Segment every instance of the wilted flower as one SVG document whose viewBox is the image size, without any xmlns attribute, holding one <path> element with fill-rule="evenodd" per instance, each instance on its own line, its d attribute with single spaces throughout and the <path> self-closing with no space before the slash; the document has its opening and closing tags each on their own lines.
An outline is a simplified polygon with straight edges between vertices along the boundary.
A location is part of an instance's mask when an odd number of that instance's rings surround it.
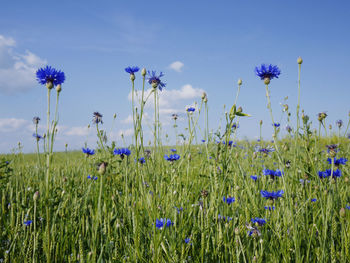
<svg viewBox="0 0 350 263">
<path fill-rule="evenodd" d="M 172 162 L 180 159 L 180 155 L 176 154 L 172 154 L 174 155 L 168 155 L 170 156 L 166 155 L 165 154 L 164 159 L 168 161 L 171 161 Z"/>
<path fill-rule="evenodd" d="M 158 87 L 158 88 L 161 92 L 162 90 L 166 85 L 166 84 L 161 81 L 160 78 L 164 76 L 164 75 L 161 71 L 159 75 L 156 75 L 156 71 L 151 71 L 153 72 L 148 71 L 149 78 L 148 79 L 148 83 L 151 84 L 154 89 Z"/>
<path fill-rule="evenodd" d="M 226 197 L 228 198 L 224 197 L 223 196 L 223 201 L 228 204 L 230 204 L 234 202 L 235 202 L 235 198 L 233 197 Z"/>
<path fill-rule="evenodd" d="M 292 130 L 292 129 L 288 124 L 286 127 L 286 130 L 289 134 Z"/>
<path fill-rule="evenodd" d="M 260 77 L 260 79 L 266 81 L 268 78 L 268 80 L 272 80 L 274 78 L 278 78 L 281 72 L 279 68 L 276 66 L 271 64 L 267 65 L 265 64 L 261 64 L 260 68 L 258 67 L 255 68 L 255 72 L 258 77 Z M 267 82 L 266 84 L 268 84 Z"/>
<path fill-rule="evenodd" d="M 53 88 L 53 86 L 59 85 L 63 83 L 65 80 L 65 76 L 64 72 L 56 70 L 57 69 L 50 67 L 52 66 L 46 66 L 45 68 L 41 68 L 37 70 L 36 74 L 37 80 L 40 84 L 44 85 L 46 84 L 49 89 Z"/>
<path fill-rule="evenodd" d="M 325 112 L 320 112 L 322 113 L 318 113 L 318 120 L 321 122 L 328 116 Z"/>
<path fill-rule="evenodd" d="M 283 190 L 275 191 L 277 192 L 271 191 L 273 192 L 263 191 L 263 189 L 261 192 L 261 196 L 267 199 L 272 200 L 280 198 L 278 197 L 283 197 L 284 192 Z"/>
<path fill-rule="evenodd" d="M 341 120 L 337 120 L 336 122 L 336 126 L 337 125 L 339 129 L 343 126 L 343 121 Z"/>
<path fill-rule="evenodd" d="M 97 124 L 99 123 L 103 124 L 102 117 L 104 116 L 98 112 L 94 112 L 93 115 L 93 123 Z"/>
<path fill-rule="evenodd" d="M 96 152 L 92 149 L 86 148 L 82 148 L 82 152 L 88 156 L 96 154 L 94 153 Z"/>
<path fill-rule="evenodd" d="M 172 113 L 172 118 L 175 120 L 179 119 L 178 118 L 178 114 L 174 113 L 173 115 Z"/>
<path fill-rule="evenodd" d="M 173 226 L 173 224 L 170 219 L 162 218 L 158 219 L 156 219 L 156 227 L 161 230 L 161 228 L 162 230 L 164 226 L 166 227 L 170 227 L 172 224 Z"/>
<path fill-rule="evenodd" d="M 37 125 L 39 124 L 40 118 L 38 117 L 33 117 L 33 122 L 36 126 Z"/>
</svg>

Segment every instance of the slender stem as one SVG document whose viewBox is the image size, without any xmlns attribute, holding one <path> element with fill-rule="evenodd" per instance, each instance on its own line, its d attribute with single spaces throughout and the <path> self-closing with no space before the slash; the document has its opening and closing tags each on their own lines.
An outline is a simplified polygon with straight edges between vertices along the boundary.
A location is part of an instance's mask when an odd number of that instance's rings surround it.
<svg viewBox="0 0 350 263">
<path fill-rule="evenodd" d="M 46 137 L 47 141 L 46 156 L 46 195 L 48 198 L 49 190 L 49 185 L 50 167 L 50 97 L 51 89 L 48 89 L 47 97 L 48 101 L 47 116 L 47 132 Z"/>
<path fill-rule="evenodd" d="M 153 89 L 154 95 L 154 158 L 155 160 L 155 156 L 157 144 L 157 89 L 155 89 L 157 88 Z"/>
<path fill-rule="evenodd" d="M 299 64 L 298 77 L 298 96 L 297 113 L 297 125 L 296 136 L 299 136 L 300 118 L 299 116 L 300 104 L 300 82 L 301 68 L 301 64 Z"/>
</svg>

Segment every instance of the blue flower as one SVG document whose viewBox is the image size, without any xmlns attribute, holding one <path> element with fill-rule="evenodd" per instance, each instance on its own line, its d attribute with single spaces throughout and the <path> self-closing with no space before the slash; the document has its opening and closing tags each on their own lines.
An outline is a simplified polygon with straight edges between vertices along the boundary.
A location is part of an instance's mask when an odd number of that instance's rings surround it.
<svg viewBox="0 0 350 263">
<path fill-rule="evenodd" d="M 255 181 L 257 181 L 258 177 L 259 176 L 253 175 L 251 175 L 250 178 Z"/>
<path fill-rule="evenodd" d="M 178 213 L 179 213 L 183 211 L 183 207 L 178 208 L 178 207 L 175 206 L 174 209 L 175 207 Z"/>
<path fill-rule="evenodd" d="M 33 221 L 31 220 L 26 220 L 28 221 L 24 221 L 24 225 L 29 226 L 31 225 Z"/>
<path fill-rule="evenodd" d="M 264 206 L 265 210 L 269 210 L 270 211 L 275 210 L 275 206 L 270 207 L 272 206 L 265 206 L 265 208 Z"/>
<path fill-rule="evenodd" d="M 204 143 L 207 141 L 203 139 L 202 138 L 201 142 Z"/>
<path fill-rule="evenodd" d="M 65 76 L 64 72 L 56 70 L 57 69 L 50 67 L 52 66 L 46 66 L 45 68 L 41 68 L 37 70 L 36 74 L 37 80 L 39 83 L 44 85 L 48 83 L 51 83 L 56 86 L 57 85 L 62 84 L 65 80 Z"/>
<path fill-rule="evenodd" d="M 144 157 L 139 158 L 138 160 L 140 164 L 144 164 L 146 161 Z"/>
<path fill-rule="evenodd" d="M 343 121 L 341 120 L 337 120 L 336 122 L 336 126 L 337 125 L 339 129 L 343 126 Z"/>
<path fill-rule="evenodd" d="M 89 175 L 88 174 L 87 179 L 94 180 L 96 181 L 98 178 L 97 176 L 93 176 Z"/>
<path fill-rule="evenodd" d="M 44 138 L 38 134 L 33 133 L 33 137 L 36 138 L 37 141 L 40 141 L 40 139 Z"/>
<path fill-rule="evenodd" d="M 279 68 L 277 66 L 270 64 L 271 65 L 261 64 L 260 68 L 256 67 L 255 70 L 256 75 L 262 79 L 260 80 L 265 80 L 263 79 L 267 78 L 271 80 L 274 78 L 278 78 L 281 72 Z"/>
<path fill-rule="evenodd" d="M 229 146 L 232 146 L 233 142 L 232 140 L 229 140 L 228 143 Z M 227 143 L 224 141 L 221 143 L 225 145 Z M 236 145 L 233 146 L 236 147 Z"/>
<path fill-rule="evenodd" d="M 227 218 L 227 222 L 231 221 L 232 219 L 232 217 L 227 217 L 226 219 L 226 217 L 219 214 L 218 216 L 218 220 L 226 221 Z"/>
<path fill-rule="evenodd" d="M 173 224 L 170 219 L 162 218 L 158 219 L 156 219 L 156 226 L 158 229 L 162 229 L 165 225 L 165 227 L 170 227 L 172 224 L 173 226 Z"/>
<path fill-rule="evenodd" d="M 275 191 L 277 192 L 271 191 L 273 192 L 263 191 L 262 189 L 261 194 L 261 196 L 267 199 L 274 200 L 274 199 L 278 199 L 279 197 L 283 197 L 284 192 L 283 190 Z"/>
<path fill-rule="evenodd" d="M 177 150 L 175 149 L 170 149 L 171 152 L 177 152 Z"/>
<path fill-rule="evenodd" d="M 224 197 L 223 196 L 223 201 L 228 204 L 230 204 L 234 202 L 235 202 L 235 198 L 233 197 L 226 197 L 228 198 Z"/>
<path fill-rule="evenodd" d="M 332 170 L 330 169 L 328 169 L 324 171 L 319 171 L 318 174 L 321 180 L 322 179 L 328 177 L 330 177 L 332 173 Z M 340 177 L 342 176 L 341 171 L 342 170 L 336 169 L 338 170 L 333 170 L 333 173 L 332 178 Z"/>
<path fill-rule="evenodd" d="M 190 112 L 194 112 L 195 110 L 195 108 L 193 107 L 187 107 L 186 111 L 190 113 Z"/>
<path fill-rule="evenodd" d="M 125 158 L 123 157 L 128 156 L 132 153 L 131 152 L 128 148 L 117 148 L 119 149 L 114 149 L 114 155 L 120 155 L 121 158 Z"/>
<path fill-rule="evenodd" d="M 96 152 L 92 149 L 86 148 L 82 148 L 82 152 L 88 156 L 96 154 L 94 153 Z"/>
<path fill-rule="evenodd" d="M 347 205 L 345 208 L 349 210 L 350 210 L 350 205 Z"/>
<path fill-rule="evenodd" d="M 318 199 L 315 198 L 311 199 L 311 202 L 316 202 L 317 200 Z"/>
<path fill-rule="evenodd" d="M 348 160 L 346 158 L 342 158 L 336 159 L 338 158 L 334 157 L 334 165 L 338 166 L 341 165 L 345 165 Z M 327 160 L 330 165 L 332 163 L 332 159 L 330 158 L 327 159 Z"/>
<path fill-rule="evenodd" d="M 133 74 L 139 71 L 139 67 L 136 66 L 132 67 L 128 66 L 130 67 L 125 68 L 125 71 L 131 75 L 135 75 Z"/>
<path fill-rule="evenodd" d="M 263 175 L 269 175 L 273 180 L 276 177 L 281 177 L 284 173 L 281 171 L 277 169 L 276 171 L 267 169 L 264 169 L 263 171 Z"/>
<path fill-rule="evenodd" d="M 189 244 L 190 242 L 190 238 L 189 237 L 184 240 L 186 244 Z M 191 244 L 192 244 L 192 243 L 191 242 Z"/>
<path fill-rule="evenodd" d="M 264 226 L 262 225 L 266 224 L 266 220 L 262 218 L 253 218 L 252 220 L 251 218 L 252 223 L 254 223 L 255 225 L 255 223 L 259 225 L 260 226 Z"/>
<path fill-rule="evenodd" d="M 93 115 L 93 120 L 92 122 L 96 124 L 100 123 L 103 124 L 102 117 L 104 116 L 98 112 L 94 112 Z"/>
<path fill-rule="evenodd" d="M 180 159 L 180 156 L 178 154 L 174 154 L 172 155 L 168 155 L 170 156 L 166 155 L 165 154 L 164 159 L 168 161 L 171 161 L 172 162 Z"/>
<path fill-rule="evenodd" d="M 151 71 L 153 72 L 148 71 L 148 83 L 152 85 L 153 88 L 157 88 L 157 86 L 159 90 L 162 91 L 162 89 L 167 85 L 161 81 L 160 78 L 164 76 L 164 75 L 161 71 L 159 75 L 156 75 L 156 71 Z"/>
<path fill-rule="evenodd" d="M 255 147 L 255 151 L 257 151 L 261 153 L 265 156 L 266 156 L 271 152 L 275 151 L 275 150 L 272 146 L 268 146 L 265 148 L 258 145 Z"/>
<path fill-rule="evenodd" d="M 280 127 L 280 123 L 273 123 L 273 126 L 277 128 Z"/>
</svg>

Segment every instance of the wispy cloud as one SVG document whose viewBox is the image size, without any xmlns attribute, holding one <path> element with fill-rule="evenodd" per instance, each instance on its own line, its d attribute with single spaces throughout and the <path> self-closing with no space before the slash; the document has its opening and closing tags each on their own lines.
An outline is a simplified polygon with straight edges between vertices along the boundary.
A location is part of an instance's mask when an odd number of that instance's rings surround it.
<svg viewBox="0 0 350 263">
<path fill-rule="evenodd" d="M 184 67 L 184 63 L 183 63 L 179 61 L 176 61 L 172 63 L 169 65 L 169 68 L 175 71 L 180 72 L 181 72 L 183 67 Z"/>
<path fill-rule="evenodd" d="M 15 51 L 16 42 L 13 38 L 7 37 L 0 35 L 0 92 L 7 94 L 12 94 L 20 92 L 23 92 L 35 87 L 35 73 L 38 67 L 42 66 L 46 64 L 46 60 L 42 59 L 33 53 L 27 50 L 23 55 Z"/>
</svg>

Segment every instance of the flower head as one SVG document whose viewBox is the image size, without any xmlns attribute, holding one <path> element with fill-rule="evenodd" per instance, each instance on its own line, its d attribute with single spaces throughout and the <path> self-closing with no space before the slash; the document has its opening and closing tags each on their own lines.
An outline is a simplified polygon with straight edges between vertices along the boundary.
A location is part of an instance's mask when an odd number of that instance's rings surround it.
<svg viewBox="0 0 350 263">
<path fill-rule="evenodd" d="M 89 175 L 88 174 L 87 179 L 91 180 L 95 180 L 95 181 L 99 178 L 97 176 L 93 176 Z"/>
<path fill-rule="evenodd" d="M 267 65 L 265 64 L 261 64 L 260 68 L 258 67 L 255 68 L 255 72 L 257 76 L 261 78 L 261 80 L 263 80 L 267 79 L 271 80 L 274 78 L 278 78 L 281 72 L 279 68 L 276 66 L 271 64 Z"/>
<path fill-rule="evenodd" d="M 280 198 L 278 197 L 283 197 L 284 192 L 283 190 L 275 191 L 277 192 L 271 191 L 273 192 L 263 191 L 263 189 L 261 192 L 261 196 L 267 199 L 272 200 Z"/>
<path fill-rule="evenodd" d="M 277 170 L 279 169 L 275 170 L 265 169 L 263 171 L 263 175 L 269 175 L 273 180 L 276 177 L 280 177 L 284 174 L 283 171 Z"/>
<path fill-rule="evenodd" d="M 164 75 L 161 71 L 159 75 L 156 75 L 156 71 L 151 71 L 153 72 L 148 71 L 148 83 L 152 85 L 153 88 L 158 88 L 161 92 L 162 90 L 166 85 L 166 84 L 162 82 L 160 78 L 164 76 Z"/>
<path fill-rule="evenodd" d="M 146 161 L 144 157 L 140 157 L 138 160 L 140 164 L 145 164 Z"/>
<path fill-rule="evenodd" d="M 257 224 L 260 226 L 264 226 L 262 225 L 266 224 L 266 220 L 262 218 L 259 218 L 255 217 L 257 218 L 252 218 L 251 221 L 252 223 Z"/>
<path fill-rule="evenodd" d="M 334 159 L 334 165 L 337 166 L 341 165 L 345 165 L 348 160 L 349 159 L 343 158 L 339 158 L 338 160 L 335 156 Z M 329 164 L 332 164 L 332 160 L 333 159 L 329 158 L 327 160 Z"/>
<path fill-rule="evenodd" d="M 280 123 L 273 123 L 273 126 L 277 128 L 280 127 Z"/>
<path fill-rule="evenodd" d="M 172 224 L 173 226 L 173 224 L 170 219 L 162 218 L 158 219 L 156 219 L 156 227 L 159 229 L 163 229 L 164 225 L 166 227 L 170 227 Z"/>
<path fill-rule="evenodd" d="M 92 149 L 86 148 L 82 148 L 82 152 L 88 156 L 96 154 L 94 153 L 96 152 Z"/>
<path fill-rule="evenodd" d="M 233 197 L 223 197 L 223 201 L 228 204 L 230 204 L 234 202 L 235 202 L 235 198 Z"/>
<path fill-rule="evenodd" d="M 232 220 L 232 217 L 226 217 L 219 214 L 218 216 L 218 220 L 226 221 L 227 219 L 227 223 L 228 222 Z"/>
<path fill-rule="evenodd" d="M 264 209 L 267 210 L 271 211 L 275 210 L 275 206 L 270 207 L 272 206 L 265 206 Z"/>
<path fill-rule="evenodd" d="M 318 174 L 320 178 L 321 179 L 326 178 L 331 176 L 333 176 L 331 177 L 335 179 L 335 178 L 340 177 L 342 176 L 341 171 L 342 170 L 336 169 L 338 170 L 333 170 L 333 174 L 332 175 L 332 170 L 330 169 L 328 169 L 324 171 L 319 171 Z"/>
<path fill-rule="evenodd" d="M 174 155 L 168 155 L 170 156 L 166 155 L 165 154 L 164 159 L 171 162 L 175 161 L 180 159 L 180 155 L 176 154 L 172 154 Z"/>
<path fill-rule="evenodd" d="M 177 150 L 175 149 L 170 149 L 171 152 L 177 152 Z"/>
<path fill-rule="evenodd" d="M 188 237 L 189 238 L 185 238 L 185 240 L 184 240 L 186 244 L 189 244 L 190 242 L 190 238 Z"/>
<path fill-rule="evenodd" d="M 39 124 L 40 118 L 38 117 L 33 117 L 33 122 L 35 125 Z"/>
<path fill-rule="evenodd" d="M 65 76 L 64 72 L 55 69 L 50 66 L 46 66 L 45 68 L 41 68 L 37 70 L 36 74 L 37 80 L 39 83 L 44 85 L 47 84 L 51 83 L 52 85 L 56 86 L 63 83 L 65 80 Z"/>
<path fill-rule="evenodd" d="M 31 220 L 26 220 L 28 221 L 24 221 L 24 225 L 26 226 L 30 226 L 31 225 L 33 221 Z"/>
<path fill-rule="evenodd" d="M 178 114 L 174 113 L 173 115 L 172 113 L 172 118 L 176 121 L 178 118 Z"/>
<path fill-rule="evenodd" d="M 315 198 L 311 199 L 311 202 L 316 202 L 317 200 L 318 199 Z"/>
<path fill-rule="evenodd" d="M 287 132 L 290 133 L 292 130 L 292 128 L 288 125 L 285 127 Z"/>
<path fill-rule="evenodd" d="M 252 180 L 257 181 L 258 177 L 257 175 L 251 175 L 250 177 Z"/>
<path fill-rule="evenodd" d="M 187 107 L 186 110 L 188 113 L 194 112 L 195 110 L 195 108 L 193 107 Z"/>
<path fill-rule="evenodd" d="M 128 156 L 132 153 L 131 152 L 128 148 L 117 148 L 119 149 L 114 149 L 114 155 L 120 155 L 120 156 L 123 160 L 124 156 Z"/>
<path fill-rule="evenodd" d="M 93 115 L 93 120 L 92 122 L 96 124 L 100 123 L 103 124 L 102 117 L 104 116 L 98 112 L 94 112 Z"/>
<path fill-rule="evenodd" d="M 339 129 L 343 126 L 343 121 L 341 120 L 337 120 L 336 122 L 336 126 L 337 125 Z"/>
<path fill-rule="evenodd" d="M 40 139 L 44 138 L 38 134 L 34 133 L 33 132 L 33 137 L 36 138 L 37 141 L 40 141 Z"/>
<path fill-rule="evenodd" d="M 128 66 L 130 67 L 125 68 L 125 71 L 131 75 L 135 75 L 133 74 L 139 71 L 139 67 L 136 66 L 132 67 Z"/>
</svg>

